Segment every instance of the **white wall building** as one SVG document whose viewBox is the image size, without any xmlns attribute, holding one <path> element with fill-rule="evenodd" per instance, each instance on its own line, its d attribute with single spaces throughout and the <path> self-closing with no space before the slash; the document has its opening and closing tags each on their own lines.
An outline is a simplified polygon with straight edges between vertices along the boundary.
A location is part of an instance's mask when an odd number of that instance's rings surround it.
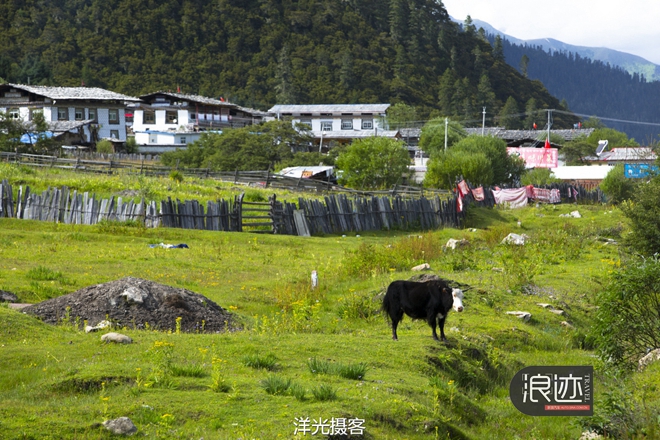
<svg viewBox="0 0 660 440">
<path fill-rule="evenodd" d="M 200 138 L 204 132 L 219 132 L 227 128 L 238 128 L 262 122 L 267 113 L 232 104 L 223 100 L 194 95 L 161 91 L 139 97 L 145 102 L 135 105 L 133 112 L 133 123 L 132 127 L 140 153 L 160 153 L 183 148 Z"/>
<path fill-rule="evenodd" d="M 277 119 L 291 120 L 293 126 L 299 123 L 308 127 L 315 143 L 321 148 L 333 141 L 340 143 L 349 143 L 355 139 L 374 136 L 381 136 L 395 138 L 400 138 L 398 131 L 387 130 L 384 122 L 389 104 L 329 104 L 291 105 L 274 105 L 269 111 Z"/>
<path fill-rule="evenodd" d="M 0 111 L 8 113 L 11 117 L 31 121 L 35 112 L 42 112 L 49 127 L 55 136 L 63 136 L 79 145 L 93 144 L 102 139 L 108 139 L 118 142 L 126 142 L 125 106 L 131 102 L 140 102 L 137 98 L 94 87 L 59 87 L 6 84 L 1 84 L 0 89 Z"/>
</svg>

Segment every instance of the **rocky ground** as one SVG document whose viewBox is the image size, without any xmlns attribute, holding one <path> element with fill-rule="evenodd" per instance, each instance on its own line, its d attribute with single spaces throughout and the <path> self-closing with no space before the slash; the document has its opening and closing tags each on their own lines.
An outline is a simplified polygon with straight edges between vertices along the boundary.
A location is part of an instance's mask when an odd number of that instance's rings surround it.
<svg viewBox="0 0 660 440">
<path fill-rule="evenodd" d="M 55 324 L 66 320 L 70 322 L 79 322 L 82 327 L 84 320 L 89 326 L 93 326 L 104 320 L 108 320 L 118 327 L 142 329 L 147 328 L 162 330 L 175 330 L 177 317 L 181 317 L 180 330 L 187 332 L 219 332 L 239 330 L 240 326 L 236 323 L 232 314 L 204 296 L 185 289 L 173 287 L 134 277 L 129 277 L 114 281 L 86 287 L 70 294 L 55 298 L 23 308 L 23 312 L 37 316 L 45 322 Z"/>
</svg>

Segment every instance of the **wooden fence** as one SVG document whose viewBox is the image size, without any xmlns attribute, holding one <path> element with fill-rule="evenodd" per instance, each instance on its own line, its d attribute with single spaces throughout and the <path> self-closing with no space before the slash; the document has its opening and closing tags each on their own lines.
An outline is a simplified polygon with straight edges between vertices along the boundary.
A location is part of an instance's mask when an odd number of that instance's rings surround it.
<svg viewBox="0 0 660 440">
<path fill-rule="evenodd" d="M 210 178 L 239 185 L 263 188 L 277 188 L 295 191 L 301 191 L 323 193 L 343 193 L 362 196 L 380 195 L 418 197 L 449 196 L 450 192 L 446 190 L 425 189 L 420 186 L 413 186 L 395 185 L 392 189 L 381 191 L 364 191 L 347 188 L 332 183 L 311 179 L 286 177 L 267 171 L 213 171 L 209 169 L 198 169 L 161 166 L 143 157 L 138 161 L 126 159 L 121 161 L 113 160 L 114 156 L 109 155 L 107 160 L 96 159 L 92 160 L 85 159 L 81 156 L 62 158 L 55 156 L 36 155 L 7 152 L 0 152 L 0 161 L 13 163 L 36 167 L 44 167 L 64 169 L 80 172 L 108 174 L 123 173 L 132 173 L 153 176 L 169 176 L 174 170 L 185 176 L 201 178 Z"/>
<path fill-rule="evenodd" d="M 168 199 L 160 202 L 124 201 L 121 197 L 99 200 L 88 193 L 79 193 L 66 187 L 51 189 L 38 193 L 31 192 L 30 188 L 19 187 L 15 200 L 12 187 L 5 179 L 0 185 L 0 217 L 8 217 L 75 224 L 94 225 L 104 220 L 113 221 L 124 221 L 131 220 L 145 223 L 146 227 L 167 227 L 221 231 L 244 231 L 307 236 L 388 229 L 415 230 L 428 230 L 444 226 L 459 227 L 464 215 L 456 211 L 456 204 L 453 199 L 444 200 L 437 196 L 430 198 L 409 199 L 400 197 L 378 196 L 365 197 L 340 194 L 326 195 L 322 201 L 299 198 L 298 204 L 278 201 L 274 195 L 266 202 L 245 201 L 244 193 L 231 200 L 208 201 L 205 206 L 197 201 L 183 201 Z"/>
</svg>

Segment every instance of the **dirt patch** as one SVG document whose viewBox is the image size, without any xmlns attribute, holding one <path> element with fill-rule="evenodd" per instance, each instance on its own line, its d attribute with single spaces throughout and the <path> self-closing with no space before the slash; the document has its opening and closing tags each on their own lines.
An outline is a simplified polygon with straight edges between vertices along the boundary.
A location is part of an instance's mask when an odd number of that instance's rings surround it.
<svg viewBox="0 0 660 440">
<path fill-rule="evenodd" d="M 86 287 L 70 294 L 25 307 L 22 311 L 40 318 L 47 323 L 56 324 L 67 318 L 74 323 L 77 317 L 81 325 L 86 320 L 88 325 L 93 326 L 106 319 L 121 327 L 141 329 L 148 328 L 162 330 L 176 330 L 176 318 L 181 317 L 181 331 L 192 332 L 219 332 L 240 330 L 232 314 L 204 296 L 182 288 L 177 288 L 138 278 L 128 277 L 115 281 Z"/>
</svg>

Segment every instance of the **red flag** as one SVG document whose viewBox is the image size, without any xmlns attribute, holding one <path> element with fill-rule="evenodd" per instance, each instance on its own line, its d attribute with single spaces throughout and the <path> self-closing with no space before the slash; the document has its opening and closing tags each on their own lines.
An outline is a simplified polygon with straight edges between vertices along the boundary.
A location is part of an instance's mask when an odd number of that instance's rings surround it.
<svg viewBox="0 0 660 440">
<path fill-rule="evenodd" d="M 181 89 L 180 86 L 177 85 L 177 93 L 181 93 Z"/>
<path fill-rule="evenodd" d="M 551 148 L 551 146 L 548 138 L 546 138 L 545 145 L 544 147 L 548 149 L 549 148 Z"/>
<path fill-rule="evenodd" d="M 533 125 L 533 129 L 536 130 L 537 129 L 537 125 L 534 121 Z"/>
</svg>

